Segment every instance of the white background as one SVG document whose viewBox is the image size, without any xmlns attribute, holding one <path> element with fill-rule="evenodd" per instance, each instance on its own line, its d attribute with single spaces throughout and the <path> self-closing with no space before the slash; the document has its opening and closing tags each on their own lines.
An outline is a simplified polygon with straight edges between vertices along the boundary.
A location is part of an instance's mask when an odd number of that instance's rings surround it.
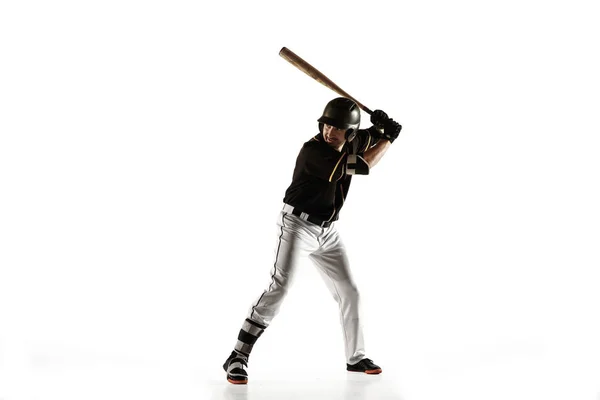
<svg viewBox="0 0 600 400">
<path fill-rule="evenodd" d="M 282 393 L 297 393 L 284 382 L 299 380 L 305 388 L 322 376 L 345 380 L 343 347 L 336 306 L 313 267 L 306 262 L 279 315 L 255 347 L 251 362 L 251 392 L 230 393 L 220 366 L 232 348 L 249 306 L 267 285 L 277 237 L 275 223 L 301 144 L 317 132 L 317 119 L 327 101 L 337 96 L 277 56 L 286 45 L 372 109 L 381 108 L 404 126 L 401 135 L 369 177 L 355 178 L 339 223 L 363 300 L 368 355 L 385 369 L 380 382 L 401 399 L 597 399 L 600 395 L 599 250 L 600 93 L 599 24 L 593 1 L 393 2 L 122 1 L 4 1 L 0 14 L 0 399 L 95 398 L 209 398 L 263 399 L 260 382 L 283 382 Z M 344 395 L 375 399 L 371 394 L 347 388 Z"/>
</svg>

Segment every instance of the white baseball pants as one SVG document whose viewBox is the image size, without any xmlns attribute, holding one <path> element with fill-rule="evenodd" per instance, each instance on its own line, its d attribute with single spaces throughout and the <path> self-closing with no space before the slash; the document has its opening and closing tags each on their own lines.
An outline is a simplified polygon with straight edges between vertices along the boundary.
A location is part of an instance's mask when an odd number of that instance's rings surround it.
<svg viewBox="0 0 600 400">
<path fill-rule="evenodd" d="M 326 228 L 313 224 L 287 212 L 285 207 L 278 220 L 279 235 L 274 264 L 271 270 L 271 277 L 267 288 L 264 292 L 253 304 L 248 313 L 247 318 L 267 327 L 278 312 L 293 279 L 299 260 L 303 257 L 309 257 L 317 268 L 334 298 L 339 303 L 340 319 L 344 335 L 346 359 L 348 364 L 354 364 L 365 358 L 364 343 L 360 315 L 359 293 L 351 275 L 345 249 L 334 223 Z"/>
</svg>

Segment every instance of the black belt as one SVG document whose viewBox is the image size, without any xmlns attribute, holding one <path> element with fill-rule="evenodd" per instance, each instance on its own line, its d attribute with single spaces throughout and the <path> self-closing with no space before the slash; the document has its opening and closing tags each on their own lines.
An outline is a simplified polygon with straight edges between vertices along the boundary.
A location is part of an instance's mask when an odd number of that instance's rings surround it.
<svg viewBox="0 0 600 400">
<path fill-rule="evenodd" d="M 315 217 L 303 212 L 299 209 L 295 207 L 290 206 L 286 204 L 284 207 L 284 211 L 290 212 L 292 214 L 302 219 L 312 223 L 321 227 L 328 227 L 333 223 L 330 221 L 325 221 L 319 218 Z"/>
</svg>

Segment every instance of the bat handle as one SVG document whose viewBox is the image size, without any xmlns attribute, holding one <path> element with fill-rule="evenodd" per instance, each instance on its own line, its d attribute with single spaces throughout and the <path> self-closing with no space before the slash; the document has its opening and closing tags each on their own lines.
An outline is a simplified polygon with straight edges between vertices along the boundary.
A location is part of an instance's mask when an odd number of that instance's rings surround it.
<svg viewBox="0 0 600 400">
<path fill-rule="evenodd" d="M 353 97 L 344 91 L 340 91 L 342 92 L 337 92 L 343 96 L 348 98 L 354 101 L 359 107 L 360 108 L 368 114 L 370 115 L 374 112 L 371 110 L 363 104 L 361 103 Z"/>
<path fill-rule="evenodd" d="M 356 103 L 359 107 L 360 108 L 368 114 L 370 115 L 374 112 L 371 110 L 352 96 L 340 88 L 338 87 L 333 90 L 335 91 L 339 94 L 350 99 Z"/>
</svg>

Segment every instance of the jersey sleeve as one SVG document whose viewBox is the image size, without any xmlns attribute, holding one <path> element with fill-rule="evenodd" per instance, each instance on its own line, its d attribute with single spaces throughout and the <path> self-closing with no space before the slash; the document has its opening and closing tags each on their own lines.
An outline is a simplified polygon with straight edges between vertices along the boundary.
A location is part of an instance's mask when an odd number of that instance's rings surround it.
<svg viewBox="0 0 600 400">
<path fill-rule="evenodd" d="M 346 161 L 346 173 L 350 175 L 369 175 L 369 166 L 364 157 L 364 153 L 378 142 L 381 136 L 381 132 L 374 126 L 372 126 L 368 129 L 363 129 L 359 130 L 353 142 L 356 141 L 353 145 L 353 149 L 352 154 L 349 154 Z"/>
<path fill-rule="evenodd" d="M 375 126 L 371 126 L 370 128 L 366 129 L 362 129 L 358 130 L 357 134 L 354 140 L 358 141 L 355 148 L 356 150 L 356 154 L 362 155 L 366 151 L 375 145 L 380 139 L 382 134 Z"/>
<path fill-rule="evenodd" d="M 369 175 L 369 165 L 361 155 L 351 154 L 347 156 L 346 169 L 348 175 Z"/>
</svg>

